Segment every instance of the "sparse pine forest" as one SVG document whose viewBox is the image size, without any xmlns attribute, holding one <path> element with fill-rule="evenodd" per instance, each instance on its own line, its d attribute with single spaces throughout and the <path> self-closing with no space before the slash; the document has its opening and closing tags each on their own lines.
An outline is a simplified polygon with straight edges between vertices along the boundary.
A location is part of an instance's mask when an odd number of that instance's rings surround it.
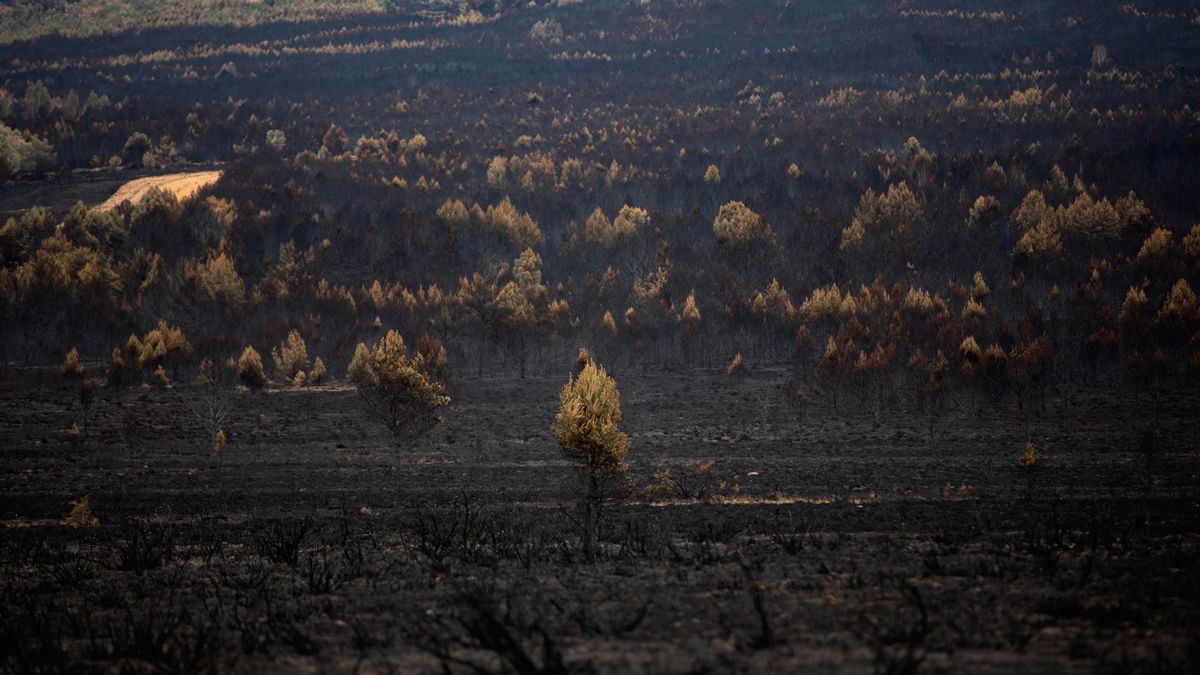
<svg viewBox="0 0 1200 675">
<path fill-rule="evenodd" d="M 0 672 L 1026 672 L 1193 672 L 1200 668 L 1200 585 L 1191 570 L 1200 551 L 1200 393 L 1200 9 L 1169 2 L 679 0 L 132 2 L 124 0 L 20 0 L 0 6 L 0 564 Z"/>
</svg>

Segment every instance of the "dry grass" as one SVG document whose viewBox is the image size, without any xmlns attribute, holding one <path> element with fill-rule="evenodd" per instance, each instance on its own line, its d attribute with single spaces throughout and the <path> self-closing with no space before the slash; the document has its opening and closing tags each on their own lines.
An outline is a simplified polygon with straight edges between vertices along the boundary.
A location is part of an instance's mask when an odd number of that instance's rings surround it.
<svg viewBox="0 0 1200 675">
<path fill-rule="evenodd" d="M 71 37 L 118 33 L 123 31 L 186 26 L 241 25 L 255 25 L 279 21 L 286 22 L 321 20 L 347 16 L 366 15 L 384 11 L 382 4 L 376 0 L 289 0 L 285 2 L 263 2 L 259 0 L 192 0 L 185 2 L 170 0 L 74 0 L 51 2 L 36 0 L 11 0 L 0 4 L 0 44 L 58 33 Z"/>
<path fill-rule="evenodd" d="M 222 171 L 208 171 L 162 175 L 141 178 L 130 181 L 121 186 L 116 192 L 98 208 L 103 211 L 112 210 L 126 200 L 136 204 L 151 189 L 156 187 L 171 192 L 181 201 L 190 197 L 200 190 L 216 182 L 221 177 Z"/>
</svg>

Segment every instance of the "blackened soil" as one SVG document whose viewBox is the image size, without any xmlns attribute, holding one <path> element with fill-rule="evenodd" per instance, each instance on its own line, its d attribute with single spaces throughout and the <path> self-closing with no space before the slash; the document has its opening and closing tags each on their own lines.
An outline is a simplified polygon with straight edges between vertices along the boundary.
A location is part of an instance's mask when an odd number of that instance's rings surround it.
<svg viewBox="0 0 1200 675">
<path fill-rule="evenodd" d="M 87 416 L 75 389 L 47 370 L 0 373 L 0 519 L 3 525 L 0 637 L 6 669 L 17 671 L 437 672 L 442 668 L 553 672 L 557 669 L 627 672 L 966 671 L 1189 671 L 1200 667 L 1200 531 L 1197 394 L 1189 390 L 1131 393 L 1113 385 L 1049 392 L 1044 402 L 963 392 L 930 422 L 899 383 L 885 400 L 879 423 L 859 392 L 812 389 L 802 412 L 783 397 L 782 370 L 759 369 L 738 380 L 716 373 L 618 374 L 631 447 L 628 484 L 605 516 L 600 560 L 582 561 L 572 505 L 580 483 L 550 434 L 559 379 L 459 381 L 444 424 L 422 441 L 402 449 L 362 415 L 354 390 L 341 386 L 236 393 L 225 454 L 212 457 L 206 431 L 192 412 L 201 394 L 193 386 L 114 392 L 103 387 Z M 64 524 L 72 502 L 86 496 L 99 525 L 79 528 Z M 1020 472 L 1015 463 L 1028 438 L 1039 448 L 1037 468 Z M 682 488 L 663 491 L 662 470 L 670 470 Z M 65 430 L 74 422 L 84 435 L 73 445 Z"/>
</svg>

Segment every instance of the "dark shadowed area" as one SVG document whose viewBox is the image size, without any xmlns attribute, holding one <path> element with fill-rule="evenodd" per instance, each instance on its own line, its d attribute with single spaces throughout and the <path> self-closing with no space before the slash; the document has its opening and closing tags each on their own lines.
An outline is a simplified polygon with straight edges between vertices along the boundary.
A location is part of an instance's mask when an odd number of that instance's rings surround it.
<svg viewBox="0 0 1200 675">
<path fill-rule="evenodd" d="M 1200 9 L 1171 2 L 676 0 L 337 0 L 17 0 L 0 4 L 0 673 L 373 673 L 1194 672 L 1200 669 L 1200 299 Z"/>
</svg>

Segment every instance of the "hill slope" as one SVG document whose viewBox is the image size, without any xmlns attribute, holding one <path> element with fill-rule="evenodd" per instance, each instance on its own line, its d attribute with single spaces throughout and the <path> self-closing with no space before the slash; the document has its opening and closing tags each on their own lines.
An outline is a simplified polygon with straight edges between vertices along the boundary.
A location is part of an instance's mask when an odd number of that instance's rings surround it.
<svg viewBox="0 0 1200 675">
<path fill-rule="evenodd" d="M 194 25 L 247 25 L 283 21 L 306 21 L 372 13 L 384 11 L 385 3 L 375 0 L 200 0 L 183 3 L 166 0 L 59 0 L 55 2 L 32 2 L 28 0 L 19 0 L 0 6 L 0 44 L 58 33 L 73 37 L 122 32 L 127 30 Z"/>
</svg>

